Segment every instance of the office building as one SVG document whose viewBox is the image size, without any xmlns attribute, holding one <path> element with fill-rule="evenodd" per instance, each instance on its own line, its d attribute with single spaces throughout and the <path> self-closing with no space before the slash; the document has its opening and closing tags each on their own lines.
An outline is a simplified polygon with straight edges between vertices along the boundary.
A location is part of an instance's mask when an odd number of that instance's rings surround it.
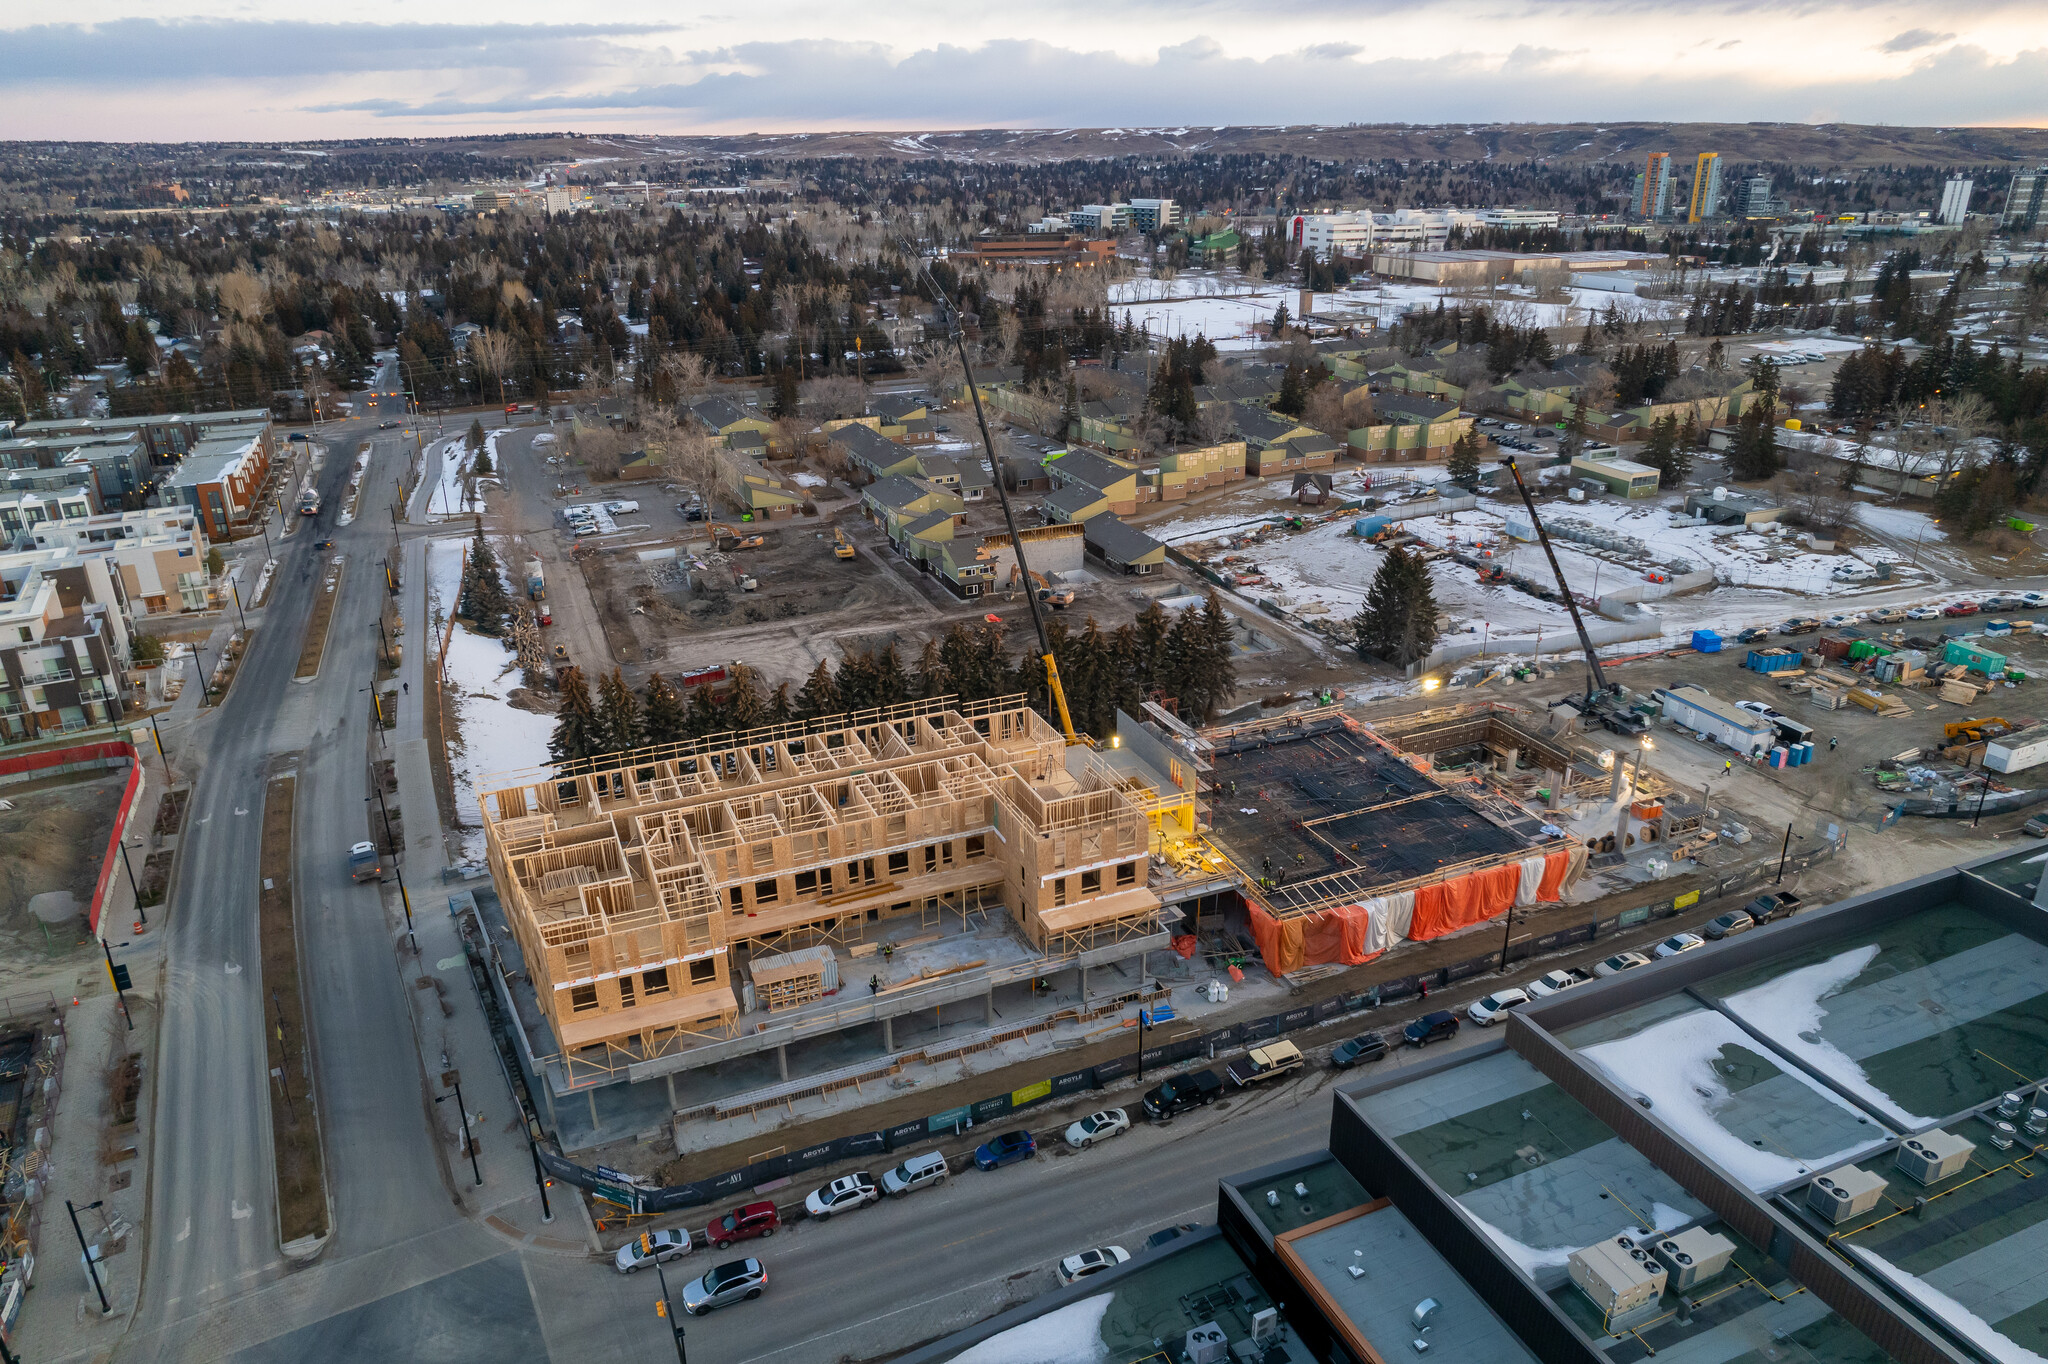
<svg viewBox="0 0 2048 1364">
<path fill-rule="evenodd" d="M 1671 187 L 1670 153 L 1656 152 L 1649 155 L 1636 206 L 1638 216 L 1647 219 L 1663 218 L 1669 214 Z"/>
<path fill-rule="evenodd" d="M 1521 229 L 1555 228 L 1561 219 L 1555 210 L 1507 208 L 1468 209 L 1464 208 L 1403 209 L 1388 213 L 1354 211 L 1296 215 L 1284 222 L 1294 248 L 1310 250 L 1319 260 L 1364 259 L 1376 253 L 1444 250 L 1452 231 L 1474 232 L 1484 228 Z"/>
<path fill-rule="evenodd" d="M 1966 177 L 1954 176 L 1945 183 L 1936 220 L 1944 225 L 1959 226 L 1965 220 L 1974 182 Z"/>
<path fill-rule="evenodd" d="M 1731 217 L 1752 219 L 1769 217 L 1774 215 L 1774 206 L 1771 195 L 1772 183 L 1769 176 L 1757 176 L 1746 179 L 1737 186 L 1731 205 Z"/>
<path fill-rule="evenodd" d="M 1130 227 L 1131 206 L 1125 202 L 1105 205 L 1087 205 L 1070 211 L 1065 215 L 1067 226 L 1077 231 L 1120 232 Z"/>
<path fill-rule="evenodd" d="M 1719 152 L 1703 152 L 1697 156 L 1690 198 L 1687 219 L 1688 223 L 1698 223 L 1714 218 L 1718 213 L 1721 194 Z"/>
<path fill-rule="evenodd" d="M 1132 199 L 1128 205 L 1130 224 L 1138 232 L 1163 232 L 1179 223 L 1179 211 L 1176 202 L 1170 199 Z"/>
<path fill-rule="evenodd" d="M 2015 173 L 2010 185 L 2001 225 L 2008 229 L 2030 230 L 2040 227 L 2044 206 L 2048 206 L 2048 165 Z"/>
</svg>

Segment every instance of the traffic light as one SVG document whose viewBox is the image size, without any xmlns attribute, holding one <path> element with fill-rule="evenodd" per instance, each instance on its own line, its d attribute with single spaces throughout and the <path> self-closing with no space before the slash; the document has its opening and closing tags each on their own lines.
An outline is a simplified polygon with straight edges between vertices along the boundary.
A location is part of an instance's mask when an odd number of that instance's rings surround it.
<svg viewBox="0 0 2048 1364">
<path fill-rule="evenodd" d="M 639 1247 L 642 1255 L 652 1253 L 653 1243 L 651 1235 L 647 1233 L 642 1233 L 639 1238 Z"/>
<path fill-rule="evenodd" d="M 665 1299 L 658 1299 L 656 1306 L 657 1316 L 666 1319 L 667 1315 L 667 1304 Z"/>
</svg>

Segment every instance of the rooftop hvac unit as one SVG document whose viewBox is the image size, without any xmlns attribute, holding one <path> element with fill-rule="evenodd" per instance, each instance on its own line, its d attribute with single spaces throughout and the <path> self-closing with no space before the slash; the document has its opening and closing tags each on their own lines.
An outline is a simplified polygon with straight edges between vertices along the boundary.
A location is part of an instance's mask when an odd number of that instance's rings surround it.
<svg viewBox="0 0 2048 1364">
<path fill-rule="evenodd" d="M 1595 1243 L 1572 1253 L 1568 1260 L 1569 1277 L 1609 1319 L 1660 1300 L 1668 1278 L 1665 1267 L 1627 1235 Z"/>
<path fill-rule="evenodd" d="M 1429 1328 L 1441 1304 L 1433 1297 L 1424 1299 L 1417 1303 L 1411 1314 L 1411 1322 L 1415 1329 L 1422 1330 Z"/>
<path fill-rule="evenodd" d="M 1938 1130 L 1907 1139 L 1896 1152 L 1896 1169 L 1923 1185 L 1930 1185 L 1956 1174 L 1966 1167 L 1974 1150 L 1974 1143 L 1961 1136 Z"/>
<path fill-rule="evenodd" d="M 1808 1206 L 1831 1222 L 1838 1224 L 1867 1212 L 1877 1205 L 1888 1182 L 1880 1176 L 1853 1166 L 1845 1166 L 1813 1179 L 1809 1187 Z"/>
<path fill-rule="evenodd" d="M 1212 1321 L 1192 1329 L 1186 1335 L 1184 1345 L 1184 1357 L 1188 1364 L 1224 1364 L 1228 1357 L 1228 1342 L 1224 1331 Z"/>
<path fill-rule="evenodd" d="M 2008 1092 L 2003 1094 L 1997 1107 L 1997 1111 L 2000 1117 L 2010 1119 L 2018 1116 L 2024 1103 L 2022 1095 L 2017 1092 Z"/>
<path fill-rule="evenodd" d="M 1991 1124 L 1990 1144 L 1997 1150 L 2004 1151 L 2011 1149 L 2015 1142 L 2017 1133 L 2012 1123 L 2003 1121 L 1996 1121 Z"/>
<path fill-rule="evenodd" d="M 1732 1240 L 1701 1227 L 1696 1227 L 1655 1242 L 1654 1253 L 1667 1270 L 1669 1288 L 1682 1291 L 1719 1274 L 1726 1268 L 1736 1247 Z"/>
<path fill-rule="evenodd" d="M 1266 1307 L 1253 1314 L 1251 1324 L 1251 1342 L 1256 1346 L 1263 1346 L 1277 1341 L 1280 1334 L 1280 1325 L 1276 1307 Z"/>
</svg>

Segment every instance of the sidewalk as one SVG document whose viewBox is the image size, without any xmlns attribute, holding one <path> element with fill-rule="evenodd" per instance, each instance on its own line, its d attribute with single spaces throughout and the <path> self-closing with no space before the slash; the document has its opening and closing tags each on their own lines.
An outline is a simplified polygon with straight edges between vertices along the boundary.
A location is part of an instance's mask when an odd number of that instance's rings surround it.
<svg viewBox="0 0 2048 1364">
<path fill-rule="evenodd" d="M 398 669 L 399 721 L 388 737 L 404 831 L 402 867 L 418 950 L 415 964 L 401 966 L 415 987 L 407 991 L 426 1074 L 434 1078 L 433 1120 L 450 1189 L 467 1213 L 512 1243 L 580 1258 L 595 1251 L 596 1241 L 580 1196 L 561 1184 L 549 1193 L 555 1220 L 545 1223 L 523 1121 L 470 975 L 460 930 L 452 914 L 442 872 L 447 863 L 446 844 L 433 787 L 432 760 L 421 708 L 427 703 L 425 625 Z M 405 545 L 404 607 L 408 618 L 424 622 L 425 541 L 417 538 Z M 395 948 L 403 959 L 413 954 L 395 881 L 385 889 L 385 902 Z M 458 1082 L 476 1152 L 473 1168 L 454 1094 Z"/>
</svg>

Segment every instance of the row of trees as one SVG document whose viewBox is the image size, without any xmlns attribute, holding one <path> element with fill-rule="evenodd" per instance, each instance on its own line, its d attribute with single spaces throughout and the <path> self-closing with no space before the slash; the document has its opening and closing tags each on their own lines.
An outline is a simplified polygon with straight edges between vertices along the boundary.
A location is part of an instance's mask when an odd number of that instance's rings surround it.
<svg viewBox="0 0 2048 1364">
<path fill-rule="evenodd" d="M 580 669 L 564 669 L 550 757 L 559 763 L 791 721 L 806 720 L 948 695 L 969 703 L 1022 692 L 1033 707 L 1054 718 L 1042 661 L 1032 649 L 1014 658 L 1002 625 L 988 622 L 972 627 L 957 624 L 945 635 L 927 641 L 909 667 L 894 644 L 844 654 L 836 666 L 823 660 L 794 692 L 786 682 L 769 688 L 754 670 L 738 664 L 723 690 L 701 687 L 685 692 L 657 673 L 637 693 L 618 670 L 600 678 L 594 692 Z M 1212 592 L 1201 605 L 1169 614 L 1155 602 L 1132 623 L 1105 631 L 1091 616 L 1077 632 L 1056 616 L 1047 630 L 1075 728 L 1103 742 L 1114 732 L 1117 710 L 1135 715 L 1147 699 L 1164 698 L 1194 723 L 1210 722 L 1235 688 L 1234 625 Z"/>
</svg>

